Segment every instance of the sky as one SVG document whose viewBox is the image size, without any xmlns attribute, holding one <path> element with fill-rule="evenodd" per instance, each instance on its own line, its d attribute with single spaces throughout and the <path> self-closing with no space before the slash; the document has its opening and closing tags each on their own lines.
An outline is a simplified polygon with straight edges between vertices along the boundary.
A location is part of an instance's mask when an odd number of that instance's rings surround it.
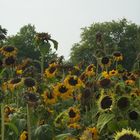
<svg viewBox="0 0 140 140">
<path fill-rule="evenodd" d="M 128 19 L 128 20 L 140 25 L 140 0 L 0 0 L 0 25 L 8 30 L 8 35 L 13 35 L 17 33 L 22 26 L 29 24 L 35 25 L 37 32 L 47 32 L 52 35 L 50 36 L 59 42 L 59 47 L 57 52 L 59 56 L 64 54 L 65 59 L 68 59 L 70 54 L 70 50 L 73 44 L 79 42 L 80 40 L 81 28 L 89 26 L 93 23 L 97 22 L 101 22 L 114 20 L 118 20 L 124 18 Z"/>
</svg>

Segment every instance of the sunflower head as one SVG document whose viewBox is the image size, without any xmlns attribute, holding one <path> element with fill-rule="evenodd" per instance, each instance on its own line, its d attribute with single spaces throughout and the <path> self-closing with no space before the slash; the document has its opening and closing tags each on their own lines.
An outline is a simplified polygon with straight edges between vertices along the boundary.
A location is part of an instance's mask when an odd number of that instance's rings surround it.
<svg viewBox="0 0 140 140">
<path fill-rule="evenodd" d="M 128 115 L 129 115 L 130 120 L 135 120 L 136 121 L 139 117 L 139 115 L 137 111 L 133 110 L 131 110 Z"/>
<path fill-rule="evenodd" d="M 103 57 L 102 56 L 101 62 L 101 66 L 104 67 L 109 67 L 111 65 L 111 61 L 109 57 L 107 56 Z"/>
<path fill-rule="evenodd" d="M 3 46 L 0 50 L 0 51 L 5 57 L 16 56 L 17 52 L 17 48 L 16 48 L 12 46 Z"/>
<path fill-rule="evenodd" d="M 111 80 L 107 78 L 105 78 L 99 81 L 99 83 L 100 87 L 103 88 L 109 88 L 111 85 Z"/>
<path fill-rule="evenodd" d="M 114 102 L 114 100 L 112 96 L 106 95 L 101 95 L 98 101 L 98 105 L 100 110 L 102 111 L 111 110 L 113 106 Z"/>
<path fill-rule="evenodd" d="M 117 102 L 117 106 L 120 110 L 124 110 L 128 108 L 130 105 L 130 101 L 128 97 L 123 96 L 119 98 Z"/>
<path fill-rule="evenodd" d="M 31 78 L 32 77 L 28 77 L 24 79 L 24 84 L 26 88 L 27 86 L 27 89 L 32 90 L 34 90 L 35 92 L 36 88 L 36 83 L 35 79 Z"/>
<path fill-rule="evenodd" d="M 72 123 L 78 122 L 80 119 L 80 110 L 78 108 L 74 107 L 70 107 L 68 110 L 69 122 Z"/>
<path fill-rule="evenodd" d="M 4 60 L 4 65 L 8 67 L 12 67 L 15 66 L 16 62 L 16 58 L 12 56 L 8 56 L 10 57 L 5 57 Z"/>
<path fill-rule="evenodd" d="M 131 131 L 133 130 L 127 129 L 122 129 L 122 131 L 120 132 L 116 132 L 116 134 L 114 136 L 114 140 L 139 140 L 140 138 L 140 134 L 135 130 Z"/>
<path fill-rule="evenodd" d="M 113 57 L 115 61 L 122 61 L 123 60 L 123 56 L 121 52 L 117 51 L 113 53 Z"/>
</svg>

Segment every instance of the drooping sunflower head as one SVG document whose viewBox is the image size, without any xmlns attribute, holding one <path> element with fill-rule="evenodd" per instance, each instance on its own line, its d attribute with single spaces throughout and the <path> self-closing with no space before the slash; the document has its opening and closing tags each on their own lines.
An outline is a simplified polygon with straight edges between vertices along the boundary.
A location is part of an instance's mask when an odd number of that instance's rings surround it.
<svg viewBox="0 0 140 140">
<path fill-rule="evenodd" d="M 101 95 L 98 101 L 98 106 L 101 111 L 111 110 L 114 104 L 114 98 L 112 96 L 108 95 Z"/>
<path fill-rule="evenodd" d="M 28 77 L 24 79 L 24 83 L 25 87 L 27 87 L 28 90 L 36 91 L 36 83 L 35 79 L 31 78 L 32 77 Z"/>
<path fill-rule="evenodd" d="M 72 97 L 72 91 L 73 93 L 72 89 L 67 86 L 67 84 L 63 83 L 59 83 L 55 86 L 54 87 L 54 92 L 53 90 L 54 94 L 55 94 L 61 98 L 65 100 L 66 99 L 68 99 Z"/>
<path fill-rule="evenodd" d="M 0 51 L 5 57 L 16 56 L 17 52 L 17 48 L 16 48 L 12 46 L 3 46 L 0 50 Z"/>
<path fill-rule="evenodd" d="M 43 33 L 37 33 L 35 37 L 35 40 L 38 41 L 47 41 L 52 37 L 47 33 L 41 32 Z"/>
<path fill-rule="evenodd" d="M 127 129 L 122 129 L 122 131 L 120 132 L 116 132 L 116 134 L 114 136 L 114 140 L 140 140 L 140 134 L 135 130 L 131 131 L 133 130 Z"/>
<path fill-rule="evenodd" d="M 65 83 L 69 86 L 67 87 L 73 88 L 77 88 L 85 86 L 84 85 L 80 78 L 75 75 L 69 75 L 65 78 L 64 83 Z"/>
<path fill-rule="evenodd" d="M 120 110 L 124 110 L 129 108 L 130 104 L 130 101 L 128 97 L 127 96 L 123 96 L 119 98 L 117 102 L 117 106 Z"/>
<path fill-rule="evenodd" d="M 45 76 L 48 78 L 52 78 L 56 75 L 58 66 L 59 65 L 55 63 L 51 63 L 53 64 L 50 64 L 48 68 L 46 68 L 45 72 Z"/>
<path fill-rule="evenodd" d="M 16 58 L 13 56 L 8 56 L 10 57 L 5 57 L 4 60 L 4 65 L 8 67 L 12 67 L 15 66 L 16 62 Z"/>
<path fill-rule="evenodd" d="M 90 64 L 89 67 L 88 65 L 85 71 L 88 76 L 92 76 L 95 75 L 95 65 L 94 64 Z"/>
<path fill-rule="evenodd" d="M 76 107 L 70 107 L 68 110 L 69 122 L 72 123 L 78 122 L 80 119 L 80 110 Z"/>
<path fill-rule="evenodd" d="M 117 51 L 113 53 L 113 57 L 115 61 L 122 61 L 123 60 L 123 56 L 121 52 Z"/>
<path fill-rule="evenodd" d="M 130 110 L 132 111 L 129 111 L 128 115 L 130 120 L 134 120 L 134 121 L 138 120 L 139 116 L 138 112 L 134 110 Z"/>
<path fill-rule="evenodd" d="M 107 56 L 106 56 L 102 58 L 101 61 L 101 66 L 104 67 L 109 67 L 111 65 L 111 61 L 109 57 Z"/>
<path fill-rule="evenodd" d="M 100 87 L 103 88 L 109 88 L 111 85 L 111 80 L 108 78 L 103 78 L 105 79 L 101 79 L 99 82 Z"/>
</svg>

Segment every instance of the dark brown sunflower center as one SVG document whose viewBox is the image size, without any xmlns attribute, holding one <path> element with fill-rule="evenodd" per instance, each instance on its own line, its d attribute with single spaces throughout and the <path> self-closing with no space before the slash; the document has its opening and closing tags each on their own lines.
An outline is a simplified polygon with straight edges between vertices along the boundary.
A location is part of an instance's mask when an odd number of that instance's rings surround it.
<svg viewBox="0 0 140 140">
<path fill-rule="evenodd" d="M 115 52 L 113 55 L 116 57 L 120 57 L 121 55 L 121 53 L 119 52 Z"/>
<path fill-rule="evenodd" d="M 138 118 L 138 113 L 136 111 L 133 111 L 129 112 L 129 118 L 132 120 L 137 120 Z"/>
<path fill-rule="evenodd" d="M 26 78 L 24 82 L 25 86 L 30 87 L 36 86 L 35 85 L 35 80 L 34 80 L 31 78 Z"/>
<path fill-rule="evenodd" d="M 112 80 L 108 79 L 104 78 L 106 79 L 102 79 L 100 82 L 101 87 L 105 88 L 109 86 L 111 82 L 111 81 Z"/>
<path fill-rule="evenodd" d="M 76 114 L 73 110 L 72 108 L 69 112 L 69 116 L 70 118 L 74 118 L 76 115 Z"/>
<path fill-rule="evenodd" d="M 14 57 L 10 56 L 12 57 L 7 57 L 5 60 L 5 64 L 7 65 L 11 65 L 15 64 L 15 60 L 16 61 Z"/>
<path fill-rule="evenodd" d="M 135 137 L 131 134 L 125 134 L 118 139 L 119 140 L 139 140 L 135 138 L 137 137 Z"/>
<path fill-rule="evenodd" d="M 56 67 L 50 67 L 49 70 L 50 73 L 53 73 L 56 69 Z"/>
<path fill-rule="evenodd" d="M 4 47 L 4 51 L 9 52 L 11 52 L 15 50 L 15 48 L 11 46 L 7 46 L 9 47 Z"/>
<path fill-rule="evenodd" d="M 13 84 L 16 84 L 20 82 L 22 80 L 20 78 L 16 78 L 10 81 L 12 82 L 9 83 Z"/>
<path fill-rule="evenodd" d="M 109 58 L 107 57 L 103 57 L 101 61 L 102 65 L 103 63 L 104 65 L 109 63 Z"/>
<path fill-rule="evenodd" d="M 123 97 L 119 99 L 117 103 L 117 106 L 120 108 L 118 109 L 123 109 L 127 108 L 130 104 L 129 99 L 127 97 Z"/>
<path fill-rule="evenodd" d="M 108 96 L 104 97 L 101 101 L 101 108 L 104 109 L 110 108 L 112 104 L 112 100 L 111 97 Z"/>
<path fill-rule="evenodd" d="M 77 83 L 78 85 L 78 80 L 76 79 L 73 78 L 75 77 L 71 77 L 68 81 L 70 85 L 75 86 Z"/>
<path fill-rule="evenodd" d="M 91 65 L 88 67 L 88 71 L 92 71 L 93 67 L 93 65 Z"/>
<path fill-rule="evenodd" d="M 59 89 L 59 92 L 62 93 L 66 93 L 68 90 L 69 89 L 65 87 L 67 86 L 62 85 Z"/>
</svg>

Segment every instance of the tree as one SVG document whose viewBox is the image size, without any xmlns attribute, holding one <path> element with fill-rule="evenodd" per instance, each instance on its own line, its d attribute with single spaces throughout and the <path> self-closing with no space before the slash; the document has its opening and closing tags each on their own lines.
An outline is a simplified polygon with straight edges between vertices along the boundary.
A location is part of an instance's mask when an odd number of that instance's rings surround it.
<svg viewBox="0 0 140 140">
<path fill-rule="evenodd" d="M 99 23 L 93 23 L 91 26 L 83 28 L 82 27 L 81 40 L 79 43 L 75 43 L 72 48 L 71 51 L 71 56 L 70 60 L 74 63 L 76 64 L 82 61 L 82 60 L 86 60 L 87 62 L 87 64 L 93 62 L 94 64 L 95 60 L 95 55 L 99 50 L 103 52 L 102 54 L 105 55 L 112 55 L 113 52 L 117 50 L 118 51 L 120 51 L 123 55 L 124 56 L 123 65 L 124 67 L 130 70 L 132 67 L 135 61 L 136 57 L 140 51 L 140 40 L 139 42 L 140 36 L 140 27 L 134 23 L 129 22 L 125 19 L 121 19 L 123 20 L 107 22 Z"/>
<path fill-rule="evenodd" d="M 4 40 L 6 39 L 7 31 L 6 29 L 1 27 L 1 24 L 0 27 L 0 45 L 2 45 Z"/>
<path fill-rule="evenodd" d="M 22 58 L 26 58 L 29 57 L 27 58 L 38 59 L 39 57 L 39 53 L 34 51 L 35 47 L 34 42 L 34 37 L 36 33 L 35 28 L 36 27 L 29 24 L 24 26 L 20 29 L 20 30 L 16 35 L 10 36 L 8 37 L 5 44 L 8 45 L 12 45 L 18 48 L 18 57 L 22 59 Z"/>
</svg>

